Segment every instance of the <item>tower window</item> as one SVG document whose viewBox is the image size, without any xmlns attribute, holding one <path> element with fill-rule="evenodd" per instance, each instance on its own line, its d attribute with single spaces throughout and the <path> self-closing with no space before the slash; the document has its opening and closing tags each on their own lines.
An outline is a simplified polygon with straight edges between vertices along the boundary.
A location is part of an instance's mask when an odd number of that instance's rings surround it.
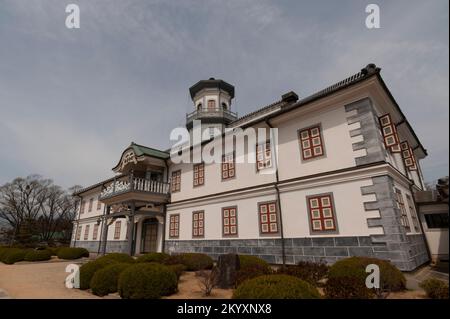
<svg viewBox="0 0 450 319">
<path fill-rule="evenodd" d="M 215 100 L 208 100 L 207 105 L 209 110 L 211 110 L 216 108 Z"/>
<path fill-rule="evenodd" d="M 221 106 L 222 104 L 222 109 L 225 110 L 229 109 L 228 108 L 226 103 L 222 103 Z"/>
<path fill-rule="evenodd" d="M 202 107 L 202 103 L 199 103 L 197 106 L 197 110 L 200 111 L 201 111 Z"/>
</svg>

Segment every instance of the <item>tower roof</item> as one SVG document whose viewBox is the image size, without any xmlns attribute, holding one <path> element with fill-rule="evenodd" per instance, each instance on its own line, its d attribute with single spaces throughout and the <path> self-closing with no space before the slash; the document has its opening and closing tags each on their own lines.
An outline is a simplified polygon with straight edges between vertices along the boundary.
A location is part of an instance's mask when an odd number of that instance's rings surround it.
<svg viewBox="0 0 450 319">
<path fill-rule="evenodd" d="M 207 80 L 201 80 L 192 86 L 189 89 L 191 97 L 192 98 L 200 91 L 205 88 L 217 88 L 225 91 L 229 94 L 231 98 L 234 98 L 234 86 L 222 80 L 218 79 L 211 78 Z"/>
</svg>

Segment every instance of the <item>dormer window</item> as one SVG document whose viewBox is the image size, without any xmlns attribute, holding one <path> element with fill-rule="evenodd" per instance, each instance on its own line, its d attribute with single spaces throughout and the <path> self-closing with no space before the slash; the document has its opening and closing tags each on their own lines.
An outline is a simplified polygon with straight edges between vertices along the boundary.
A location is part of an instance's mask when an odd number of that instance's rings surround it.
<svg viewBox="0 0 450 319">
<path fill-rule="evenodd" d="M 207 104 L 208 110 L 214 110 L 216 107 L 215 100 L 208 100 Z"/>
</svg>

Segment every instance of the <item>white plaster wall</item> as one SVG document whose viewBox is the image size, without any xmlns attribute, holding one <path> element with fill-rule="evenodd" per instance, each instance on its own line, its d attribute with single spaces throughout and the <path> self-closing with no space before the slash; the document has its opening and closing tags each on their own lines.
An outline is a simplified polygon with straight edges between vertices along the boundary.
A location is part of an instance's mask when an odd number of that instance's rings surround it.
<svg viewBox="0 0 450 319">
<path fill-rule="evenodd" d="M 434 258 L 441 256 L 448 258 L 449 250 L 449 232 L 448 228 L 444 229 L 428 229 L 425 218 L 424 217 L 424 213 L 443 212 L 448 212 L 448 205 L 424 205 L 420 207 L 421 221 L 425 234 L 430 251 Z"/>
</svg>

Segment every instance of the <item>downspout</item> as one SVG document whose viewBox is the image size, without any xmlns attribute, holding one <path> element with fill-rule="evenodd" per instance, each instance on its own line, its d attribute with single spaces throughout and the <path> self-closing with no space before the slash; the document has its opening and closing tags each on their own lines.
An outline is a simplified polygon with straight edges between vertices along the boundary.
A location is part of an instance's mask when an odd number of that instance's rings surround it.
<svg viewBox="0 0 450 319">
<path fill-rule="evenodd" d="M 280 234 L 281 238 L 282 258 L 282 264 L 284 267 L 286 263 L 285 246 L 284 234 L 283 219 L 282 215 L 281 202 L 280 191 L 278 185 L 279 181 L 278 166 L 278 156 L 276 146 L 275 144 L 273 148 L 275 157 L 276 169 L 275 174 L 276 178 L 275 187 L 277 198 L 277 203 L 280 219 Z M 267 118 L 266 117 L 265 122 L 270 129 L 274 128 L 273 127 L 270 123 L 269 119 Z"/>
</svg>

